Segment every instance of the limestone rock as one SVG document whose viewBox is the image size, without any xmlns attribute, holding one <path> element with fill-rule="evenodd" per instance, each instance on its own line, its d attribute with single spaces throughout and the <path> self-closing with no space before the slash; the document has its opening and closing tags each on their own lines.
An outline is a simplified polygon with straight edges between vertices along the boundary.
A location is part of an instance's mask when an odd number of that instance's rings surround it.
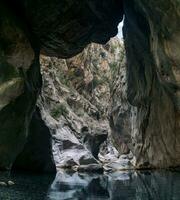
<svg viewBox="0 0 180 200">
<path fill-rule="evenodd" d="M 9 10 L 4 7 L 1 1 L 0 6 L 0 66 L 0 169 L 10 169 L 17 156 L 22 150 L 27 138 L 29 125 L 31 118 L 35 105 L 37 96 L 39 92 L 41 85 L 41 79 L 40 75 L 39 66 L 38 55 L 34 51 L 24 31 L 16 19 Z"/>
<path fill-rule="evenodd" d="M 3 0 L 0 3 L 0 102 L 0 169 L 9 169 L 26 144 L 29 134 L 29 127 L 36 102 L 41 86 L 41 78 L 39 66 L 39 56 L 40 52 L 47 55 L 65 58 L 71 57 L 81 51 L 91 42 L 105 43 L 117 33 L 117 26 L 124 16 L 124 34 L 127 62 L 127 69 L 120 83 L 126 87 L 121 87 L 125 92 L 125 97 L 119 97 L 120 106 L 112 110 L 111 118 L 112 138 L 113 142 L 120 153 L 127 153 L 132 152 L 134 156 L 134 165 L 138 168 L 150 168 L 175 167 L 180 165 L 180 97 L 179 72 L 180 32 L 179 28 L 180 14 L 180 4 L 179 0 L 156 1 L 152 0 L 113 1 L 109 0 L 97 1 L 93 0 L 77 1 L 64 0 L 60 1 L 26 0 L 19 1 Z M 58 80 L 66 80 L 63 76 L 57 80 L 52 69 L 48 73 L 62 86 L 57 88 L 51 80 L 46 82 L 49 86 L 48 100 L 41 108 L 47 112 L 51 111 L 52 116 L 47 116 L 48 120 L 43 119 L 47 125 L 57 126 L 61 115 L 66 116 L 66 123 L 70 123 L 78 142 L 83 143 L 81 128 L 93 124 L 97 119 L 105 129 L 109 129 L 102 117 L 106 112 L 102 108 L 99 94 L 107 93 L 108 100 L 109 94 L 104 86 L 91 90 L 99 82 L 99 78 L 94 76 L 89 70 L 84 70 L 83 66 L 77 69 L 76 64 L 70 59 L 64 66 L 69 66 L 68 71 L 77 92 L 70 92 L 68 88 Z M 93 97 L 91 102 L 89 94 L 85 98 L 79 95 L 84 85 Z M 84 123 L 79 115 L 83 115 L 85 109 L 88 123 Z M 76 77 L 86 71 L 83 83 Z M 82 105 L 86 105 L 78 114 L 73 111 Z M 66 99 L 59 101 L 59 96 L 66 96 Z M 107 55 L 102 53 L 99 57 L 104 59 Z M 60 112 L 55 109 L 53 104 L 58 105 Z M 51 97 L 54 103 L 48 108 Z M 106 61 L 102 69 L 108 68 Z M 93 106 L 92 102 L 96 102 L 99 107 Z M 115 91 L 123 92 L 116 87 Z M 117 92 L 114 99 L 119 98 Z M 78 67 L 81 62 L 77 59 Z M 113 101 L 113 107 L 117 104 Z M 75 79 L 72 75 L 77 74 Z M 96 156 L 98 152 L 92 154 Z M 105 48 L 109 48 L 108 44 Z"/>
<path fill-rule="evenodd" d="M 53 141 L 53 152 L 55 161 L 57 168 L 72 168 L 74 167 L 80 170 L 88 171 L 97 169 L 98 171 L 102 171 L 102 167 L 97 160 L 99 159 L 98 155 L 100 151 L 102 143 L 107 140 L 111 134 L 108 117 L 112 86 L 116 71 L 121 65 L 120 55 L 123 50 L 123 44 L 118 38 L 113 38 L 110 42 L 104 45 L 91 44 L 81 53 L 74 57 L 66 60 L 41 56 L 41 67 L 43 82 L 42 94 L 38 101 L 38 106 L 41 112 L 42 119 L 50 130 Z"/>
<path fill-rule="evenodd" d="M 70 127 L 60 127 L 59 129 L 55 129 L 54 131 L 53 138 L 53 150 L 54 158 L 57 168 L 72 168 L 77 165 L 81 165 L 98 164 L 97 160 L 93 157 L 91 153 L 83 146 L 73 134 L 73 132 L 68 128 Z M 62 124 L 58 125 L 61 126 L 61 125 Z"/>
<path fill-rule="evenodd" d="M 36 110 L 33 114 L 32 119 L 30 125 L 29 134 L 23 150 L 17 157 L 13 165 L 13 169 L 26 170 L 38 172 L 42 172 L 51 173 L 56 171 L 56 169 L 52 151 L 52 139 L 50 131 L 42 119 L 39 109 L 36 106 Z"/>
<path fill-rule="evenodd" d="M 180 50 L 179 40 L 180 34 L 178 22 L 180 18 L 179 12 L 180 8 L 180 3 L 177 1 L 148 1 L 134 0 L 132 1 L 124 1 L 124 13 L 125 11 L 124 32 L 125 45 L 127 60 L 127 66 L 124 70 L 120 68 L 118 84 L 114 89 L 114 94 L 112 100 L 111 126 L 112 130 L 112 134 L 115 143 L 120 152 L 127 152 L 131 150 L 134 156 L 134 161 L 133 165 L 138 168 L 158 168 L 177 167 L 180 163 L 180 151 L 179 102 L 179 64 L 179 59 L 177 55 Z"/>
<path fill-rule="evenodd" d="M 13 163 L 24 148 L 24 145 L 28 143 L 29 127 L 32 115 L 34 111 L 36 102 L 41 86 L 41 77 L 39 67 L 39 56 L 40 52 L 50 56 L 65 57 L 70 57 L 82 51 L 84 47 L 92 41 L 102 43 L 104 43 L 117 33 L 117 27 L 118 23 L 122 18 L 122 4 L 113 2 L 109 0 L 101 4 L 95 1 L 84 1 L 86 2 L 64 0 L 59 2 L 55 1 L 48 2 L 31 0 L 25 1 L 20 1 L 2 0 L 0 3 L 0 169 L 10 169 Z M 111 14 L 112 10 L 113 18 Z M 33 165 L 29 165 L 28 168 Z"/>
</svg>

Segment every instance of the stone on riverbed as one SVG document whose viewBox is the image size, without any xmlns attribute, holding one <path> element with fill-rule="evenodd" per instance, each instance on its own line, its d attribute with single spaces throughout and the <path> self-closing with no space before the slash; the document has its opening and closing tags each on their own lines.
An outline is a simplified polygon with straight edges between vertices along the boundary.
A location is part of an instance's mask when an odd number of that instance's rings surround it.
<svg viewBox="0 0 180 200">
<path fill-rule="evenodd" d="M 133 167 L 131 160 L 128 156 L 129 155 L 121 155 L 119 158 L 111 162 L 104 164 L 103 168 L 104 168 L 105 171 L 117 171 L 126 170 L 130 170 L 134 169 L 134 165 Z"/>
<path fill-rule="evenodd" d="M 14 182 L 9 180 L 10 181 L 4 182 L 6 181 L 0 181 L 0 186 L 11 186 L 15 184 Z"/>
<path fill-rule="evenodd" d="M 95 168 L 99 170 L 99 168 L 102 168 L 98 162 L 92 155 L 88 149 L 86 149 L 72 133 L 70 128 L 66 126 L 62 126 L 64 127 L 59 127 L 59 129 L 56 129 L 56 133 L 53 136 L 53 152 L 55 161 L 57 168 L 70 168 L 75 169 L 76 167 L 81 169 L 81 165 L 83 166 L 82 168 L 89 171 L 92 165 L 92 171 L 95 171 Z"/>
<path fill-rule="evenodd" d="M 0 186 L 7 186 L 7 183 L 5 182 L 0 182 Z"/>
</svg>

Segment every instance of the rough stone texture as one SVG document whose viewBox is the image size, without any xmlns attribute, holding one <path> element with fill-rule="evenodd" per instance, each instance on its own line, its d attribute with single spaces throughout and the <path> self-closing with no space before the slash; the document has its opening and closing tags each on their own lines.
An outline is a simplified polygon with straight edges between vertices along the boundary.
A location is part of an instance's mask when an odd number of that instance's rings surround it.
<svg viewBox="0 0 180 200">
<path fill-rule="evenodd" d="M 72 133 L 72 132 L 68 127 L 64 126 L 64 127 L 57 129 L 54 131 L 53 140 L 53 151 L 54 157 L 56 164 L 57 168 L 70 168 L 76 170 L 75 166 L 87 165 L 94 164 L 99 165 L 97 161 L 92 155 L 78 140 Z"/>
<path fill-rule="evenodd" d="M 117 33 L 117 28 L 118 22 L 122 19 L 121 4 L 117 2 L 108 1 L 104 1 L 100 3 L 95 1 L 71 1 L 67 0 L 59 1 L 40 1 L 28 0 L 18 1 L 2 0 L 0 4 L 0 81 L 0 168 L 3 169 L 11 168 L 12 164 L 18 155 L 22 150 L 29 134 L 28 131 L 32 114 L 34 109 L 38 93 L 41 86 L 41 79 L 39 71 L 39 52 L 60 57 L 69 57 L 76 54 L 81 51 L 86 45 L 92 41 L 104 43 Z"/>
<path fill-rule="evenodd" d="M 32 113 L 35 105 L 37 95 L 39 91 L 41 85 L 41 81 L 39 69 L 38 55 L 35 53 L 25 35 L 25 34 L 21 29 L 15 18 L 14 19 L 5 8 L 1 6 L 0 9 L 0 75 L 0 169 L 9 169 L 19 153 L 22 149 L 24 144 L 25 144 L 28 133 L 28 129 L 31 118 Z"/>
<path fill-rule="evenodd" d="M 117 34 L 117 28 L 118 24 L 122 19 L 123 15 L 122 8 L 122 1 L 115 0 L 115 1 L 108 0 L 104 0 L 100 2 L 95 0 L 87 0 L 83 1 L 79 0 L 74 1 L 72 0 L 62 0 L 60 1 L 56 0 L 50 1 L 38 0 L 40 1 L 32 0 L 24 0 L 20 1 L 16 0 L 13 2 L 10 0 L 5 0 L 6 4 L 22 19 L 24 19 L 24 24 L 25 22 L 28 29 L 33 36 L 34 36 L 38 43 L 42 52 L 48 55 L 60 57 L 69 57 L 74 55 L 82 51 L 85 46 L 91 42 L 106 43 L 109 39 Z"/>
<path fill-rule="evenodd" d="M 135 166 L 139 168 L 150 167 L 174 167 L 180 165 L 180 117 L 179 94 L 180 84 L 179 70 L 180 62 L 179 58 L 180 48 L 179 42 L 180 34 L 180 28 L 179 24 L 180 16 L 180 3 L 178 0 L 156 1 L 150 0 L 147 1 L 137 0 L 131 1 L 124 1 L 125 19 L 124 33 L 126 50 L 127 52 L 127 85 L 128 83 L 127 94 L 128 100 L 132 106 L 130 115 L 131 125 L 130 136 L 131 134 L 131 149 L 133 152 L 136 159 Z"/>
<path fill-rule="evenodd" d="M 124 35 L 127 60 L 127 68 L 120 68 L 114 89 L 112 100 L 112 110 L 110 122 L 112 130 L 113 141 L 119 152 L 128 153 L 130 149 L 134 156 L 132 162 L 135 168 L 158 168 L 175 167 L 180 165 L 180 134 L 179 115 L 180 111 L 179 102 L 179 79 L 179 57 L 180 47 L 179 42 L 180 32 L 178 23 L 180 16 L 179 17 L 180 4 L 176 1 L 147 1 L 135 0 L 133 1 L 124 1 L 125 19 L 124 24 Z"/>
<path fill-rule="evenodd" d="M 52 149 L 52 137 L 50 131 L 42 119 L 39 109 L 36 106 L 36 109 L 33 114 L 32 119 L 30 124 L 29 133 L 28 137 L 22 152 L 19 154 L 15 161 L 13 165 L 13 169 L 26 170 L 40 172 L 55 172 L 56 170 L 55 163 L 53 158 Z"/>
<path fill-rule="evenodd" d="M 128 85 L 127 78 L 127 71 L 126 60 L 125 51 L 123 47 L 119 55 L 119 66 L 116 71 L 116 75 L 113 81 L 113 85 L 111 93 L 110 106 L 110 119 L 109 119 L 111 130 L 111 135 L 113 146 L 115 146 L 120 154 L 128 154 L 130 150 L 129 147 L 131 144 L 131 132 L 130 134 L 131 128 L 131 119 L 130 114 L 131 116 L 131 106 L 128 102 L 127 95 L 127 83 Z"/>
<path fill-rule="evenodd" d="M 41 56 L 41 68 L 43 80 L 43 85 L 41 97 L 38 104 L 44 121 L 51 131 L 53 139 L 53 151 L 54 157 L 57 167 L 66 168 L 76 166 L 80 166 L 76 169 L 83 170 L 93 170 L 103 168 L 93 165 L 98 163 L 94 158 L 98 159 L 98 155 L 100 151 L 101 145 L 106 139 L 110 137 L 110 130 L 108 117 L 112 86 L 116 71 L 121 65 L 120 55 L 123 50 L 123 44 L 118 38 L 113 38 L 110 42 L 105 45 L 90 44 L 83 52 L 70 59 L 60 59 Z M 103 151 L 101 151 L 101 161 L 104 156 Z"/>
<path fill-rule="evenodd" d="M 180 4 L 179 0 L 161 0 L 157 1 L 151 0 L 113 1 L 109 0 L 97 1 L 93 0 L 79 1 L 64 0 L 60 1 L 28 0 L 17 1 L 6 0 L 2 0 L 0 4 L 0 107 L 0 168 L 10 168 L 13 162 L 22 149 L 26 141 L 28 134 L 28 129 L 41 83 L 39 71 L 39 51 L 47 55 L 67 58 L 78 53 L 91 41 L 95 42 L 104 43 L 117 33 L 117 26 L 122 17 L 123 11 L 125 14 L 125 22 L 124 33 L 127 56 L 127 98 L 129 103 L 120 116 L 115 116 L 119 123 L 113 122 L 115 133 L 117 125 L 121 124 L 121 131 L 120 143 L 125 146 L 123 151 L 131 150 L 134 155 L 135 160 L 134 165 L 139 168 L 150 167 L 174 167 L 180 165 L 180 112 L 179 71 L 180 59 L 179 55 L 180 51 L 180 31 L 179 27 L 180 15 Z M 130 122 L 130 131 L 127 132 L 126 128 Z M 118 139 L 117 133 L 113 135 Z"/>
</svg>

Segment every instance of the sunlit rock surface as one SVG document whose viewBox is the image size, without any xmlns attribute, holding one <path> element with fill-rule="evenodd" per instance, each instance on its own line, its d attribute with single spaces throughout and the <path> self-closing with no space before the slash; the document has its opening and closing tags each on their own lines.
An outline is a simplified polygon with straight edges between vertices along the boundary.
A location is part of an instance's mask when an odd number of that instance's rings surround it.
<svg viewBox="0 0 180 200">
<path fill-rule="evenodd" d="M 82 165 L 85 170 L 93 170 L 102 168 L 98 155 L 101 150 L 101 162 L 108 151 L 103 149 L 109 149 L 109 142 L 104 143 L 102 149 L 101 145 L 105 140 L 111 141 L 111 131 L 109 125 L 109 112 L 112 90 L 117 69 L 121 68 L 121 56 L 124 57 L 124 50 L 122 41 L 114 37 L 111 41 L 104 45 L 91 44 L 81 53 L 74 57 L 66 60 L 41 56 L 41 68 L 43 80 L 42 94 L 38 101 L 38 106 L 41 113 L 42 119 L 50 130 L 52 137 L 53 143 L 52 147 L 55 161 L 57 168 L 74 168 L 75 166 L 82 171 Z M 109 158 L 110 160 L 114 158 Z M 95 164 L 100 166 L 95 166 Z"/>
</svg>

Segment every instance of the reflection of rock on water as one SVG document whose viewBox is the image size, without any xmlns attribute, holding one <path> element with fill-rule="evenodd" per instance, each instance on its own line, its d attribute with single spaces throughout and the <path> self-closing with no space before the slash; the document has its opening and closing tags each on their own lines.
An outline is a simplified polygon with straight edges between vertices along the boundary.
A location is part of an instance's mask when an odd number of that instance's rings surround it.
<svg viewBox="0 0 180 200">
<path fill-rule="evenodd" d="M 58 199 L 86 199 L 87 197 L 90 199 L 97 199 L 95 198 L 102 199 L 107 199 L 109 198 L 109 194 L 107 189 L 105 188 L 108 186 L 103 184 L 107 184 L 108 180 L 107 182 L 108 177 L 102 175 L 96 174 L 83 174 L 76 172 L 77 173 L 72 173 L 58 172 L 49 192 L 49 196 L 48 194 L 49 199 L 53 200 Z"/>
<path fill-rule="evenodd" d="M 53 182 L 52 181 L 54 177 L 50 175 L 26 174 L 0 174 L 0 181 L 5 181 L 10 179 L 16 183 L 15 185 L 9 187 L 5 186 L 0 186 L 0 199 L 5 200 L 9 199 L 12 200 L 81 200 L 179 200 L 180 194 L 179 186 L 180 184 L 180 171 L 173 172 L 169 171 L 146 171 L 142 172 L 138 171 L 124 171 L 112 173 L 102 174 L 88 173 L 81 173 L 75 172 L 75 173 L 64 171 L 58 171 L 55 178 Z"/>
<path fill-rule="evenodd" d="M 150 171 L 138 172 L 131 171 L 117 172 L 109 174 L 102 175 L 96 174 L 72 173 L 67 173 L 63 171 L 59 171 L 57 174 L 55 179 L 49 190 L 48 195 L 48 199 L 53 200 L 63 200 L 67 199 L 80 200 L 88 199 L 93 200 L 122 200 L 168 200 L 172 199 L 174 200 L 178 200 L 180 195 L 179 187 L 180 183 L 180 173 L 178 172 L 157 171 L 151 172 Z"/>
</svg>

